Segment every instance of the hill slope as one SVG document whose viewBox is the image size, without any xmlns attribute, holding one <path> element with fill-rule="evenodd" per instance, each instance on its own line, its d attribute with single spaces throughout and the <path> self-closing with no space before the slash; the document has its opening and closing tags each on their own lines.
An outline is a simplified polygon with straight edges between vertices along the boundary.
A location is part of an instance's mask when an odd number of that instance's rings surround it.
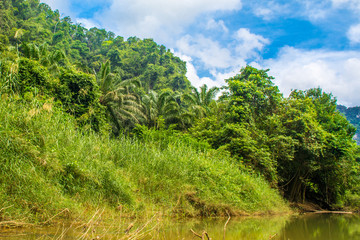
<svg viewBox="0 0 360 240">
<path fill-rule="evenodd" d="M 74 217 L 88 207 L 104 207 L 115 211 L 119 205 L 128 214 L 143 214 L 147 212 L 160 211 L 167 215 L 198 216 L 226 215 L 227 211 L 233 214 L 277 212 L 288 211 L 287 205 L 276 190 L 270 188 L 265 180 L 242 169 L 230 158 L 215 151 L 193 146 L 177 136 L 168 141 L 158 141 L 153 137 L 139 141 L 124 136 L 117 139 L 110 139 L 104 135 L 83 132 L 77 128 L 73 118 L 55 107 L 51 101 L 40 101 L 36 99 L 26 101 L 4 96 L 0 106 L 0 184 L 0 206 L 13 206 L 0 213 L 0 219 L 26 217 L 30 221 L 46 219 L 63 209 L 68 208 Z"/>
</svg>

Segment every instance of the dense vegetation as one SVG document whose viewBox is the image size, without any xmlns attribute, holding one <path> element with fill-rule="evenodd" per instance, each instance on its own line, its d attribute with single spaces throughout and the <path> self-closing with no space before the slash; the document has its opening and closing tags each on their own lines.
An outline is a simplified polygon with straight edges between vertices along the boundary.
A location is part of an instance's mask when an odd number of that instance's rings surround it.
<svg viewBox="0 0 360 240">
<path fill-rule="evenodd" d="M 77 130 L 75 119 L 54 106 L 52 100 L 23 99 L 16 95 L 11 97 L 3 97 L 0 106 L 0 137 L 1 141 L 0 160 L 2 170 L 0 174 L 0 205 L 9 208 L 3 218 L 11 217 L 17 219 L 24 217 L 47 219 L 61 210 L 67 208 L 73 213 L 81 213 L 84 209 L 106 206 L 112 210 L 120 209 L 127 214 L 144 215 L 149 211 L 163 212 L 167 215 L 194 216 L 226 215 L 227 210 L 231 214 L 266 212 L 280 212 L 288 209 L 276 190 L 270 188 L 262 178 L 237 167 L 237 163 L 229 157 L 207 148 L 205 143 L 196 145 L 181 137 L 170 137 L 172 129 L 162 133 L 147 131 L 142 131 L 142 140 L 131 139 L 124 136 L 114 139 L 93 132 Z"/>
<path fill-rule="evenodd" d="M 28 216 L 46 216 L 64 208 L 80 209 L 86 205 L 104 204 L 114 208 L 121 205 L 129 212 L 139 212 L 154 209 L 180 215 L 221 215 L 226 213 L 286 211 L 287 207 L 280 195 L 291 201 L 298 202 L 312 201 L 326 208 L 359 207 L 359 150 L 353 138 L 356 130 L 336 109 L 336 99 L 319 88 L 305 91 L 294 90 L 288 98 L 284 98 L 265 71 L 247 65 L 235 76 L 229 79 L 219 98 L 214 100 L 220 89 L 203 86 L 199 89 L 192 87 L 186 77 L 186 64 L 164 47 L 151 40 L 132 37 L 127 40 L 103 29 L 86 29 L 78 24 L 73 24 L 68 17 L 60 18 L 60 14 L 37 0 L 5 0 L 0 3 L 0 166 L 3 170 L 0 174 L 0 206 L 14 206 L 6 210 L 11 218 L 25 209 Z"/>
</svg>

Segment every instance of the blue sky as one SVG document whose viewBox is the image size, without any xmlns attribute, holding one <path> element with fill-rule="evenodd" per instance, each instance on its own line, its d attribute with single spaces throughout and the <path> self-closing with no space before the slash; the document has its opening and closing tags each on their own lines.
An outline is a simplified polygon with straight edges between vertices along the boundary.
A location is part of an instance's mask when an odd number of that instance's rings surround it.
<svg viewBox="0 0 360 240">
<path fill-rule="evenodd" d="M 152 38 L 158 43 L 170 48 L 178 56 L 187 61 L 188 77 L 195 87 L 204 84 L 220 86 L 224 84 L 224 80 L 238 73 L 241 68 L 249 64 L 259 68 L 269 68 L 275 82 L 286 97 L 292 89 L 308 89 L 312 87 L 320 87 L 327 92 L 332 92 L 340 104 L 348 106 L 360 106 L 360 0 L 266 0 L 110 0 L 42 0 L 54 9 L 58 9 L 63 16 L 70 16 L 74 22 L 80 23 L 87 28 L 94 26 L 112 31 L 116 34 L 125 37 L 136 36 L 142 38 Z"/>
</svg>

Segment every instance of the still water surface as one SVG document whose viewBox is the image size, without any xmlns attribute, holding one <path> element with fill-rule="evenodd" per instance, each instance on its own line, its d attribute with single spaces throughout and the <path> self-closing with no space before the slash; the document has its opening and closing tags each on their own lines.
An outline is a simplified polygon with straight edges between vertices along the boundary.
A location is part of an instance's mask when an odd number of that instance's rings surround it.
<svg viewBox="0 0 360 240">
<path fill-rule="evenodd" d="M 307 215 L 295 216 L 259 217 L 251 218 L 232 218 L 226 226 L 225 237 L 226 240 L 267 240 L 267 239 L 280 240 L 353 240 L 360 239 L 360 215 L 318 214 L 305 214 Z M 124 231 L 127 227 L 129 223 L 115 223 L 110 224 L 100 223 L 92 225 L 88 230 L 83 226 L 71 226 L 65 224 L 61 226 L 41 228 L 7 229 L 0 229 L 0 239 L 14 240 L 23 239 L 27 240 L 40 239 L 61 239 L 65 240 L 84 239 L 124 239 L 131 238 L 131 235 L 125 235 Z M 162 240 L 189 239 L 201 239 L 193 234 L 190 229 L 201 235 L 205 230 L 212 240 L 224 240 L 224 226 L 227 219 L 204 219 L 202 220 L 192 220 L 167 222 L 165 221 L 145 223 L 134 223 L 134 227 L 130 231 L 130 233 L 140 230 L 136 239 L 157 239 Z"/>
</svg>

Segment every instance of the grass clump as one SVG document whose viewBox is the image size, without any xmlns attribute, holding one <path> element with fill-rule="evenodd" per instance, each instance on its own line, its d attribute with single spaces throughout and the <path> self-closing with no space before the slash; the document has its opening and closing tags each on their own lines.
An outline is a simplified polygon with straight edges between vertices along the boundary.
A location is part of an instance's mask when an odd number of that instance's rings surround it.
<svg viewBox="0 0 360 240">
<path fill-rule="evenodd" d="M 35 98 L 26 100 L 3 95 L 0 106 L 0 208 L 9 207 L 0 212 L 0 220 L 9 219 L 26 219 L 26 221 L 44 221 L 64 209 L 68 209 L 75 216 L 88 209 L 101 206 L 113 210 L 120 209 L 130 214 L 140 215 L 148 212 L 159 211 L 167 215 L 196 216 L 216 216 L 228 214 L 279 212 L 288 210 L 287 205 L 276 190 L 270 188 L 267 182 L 257 175 L 252 174 L 241 168 L 226 154 L 197 145 L 193 147 L 191 141 L 185 141 L 180 138 L 173 138 L 169 141 L 145 137 L 141 139 L 130 138 L 123 135 L 116 139 L 111 139 L 106 135 L 77 129 L 75 120 L 59 108 L 50 100 L 40 100 Z"/>
</svg>

